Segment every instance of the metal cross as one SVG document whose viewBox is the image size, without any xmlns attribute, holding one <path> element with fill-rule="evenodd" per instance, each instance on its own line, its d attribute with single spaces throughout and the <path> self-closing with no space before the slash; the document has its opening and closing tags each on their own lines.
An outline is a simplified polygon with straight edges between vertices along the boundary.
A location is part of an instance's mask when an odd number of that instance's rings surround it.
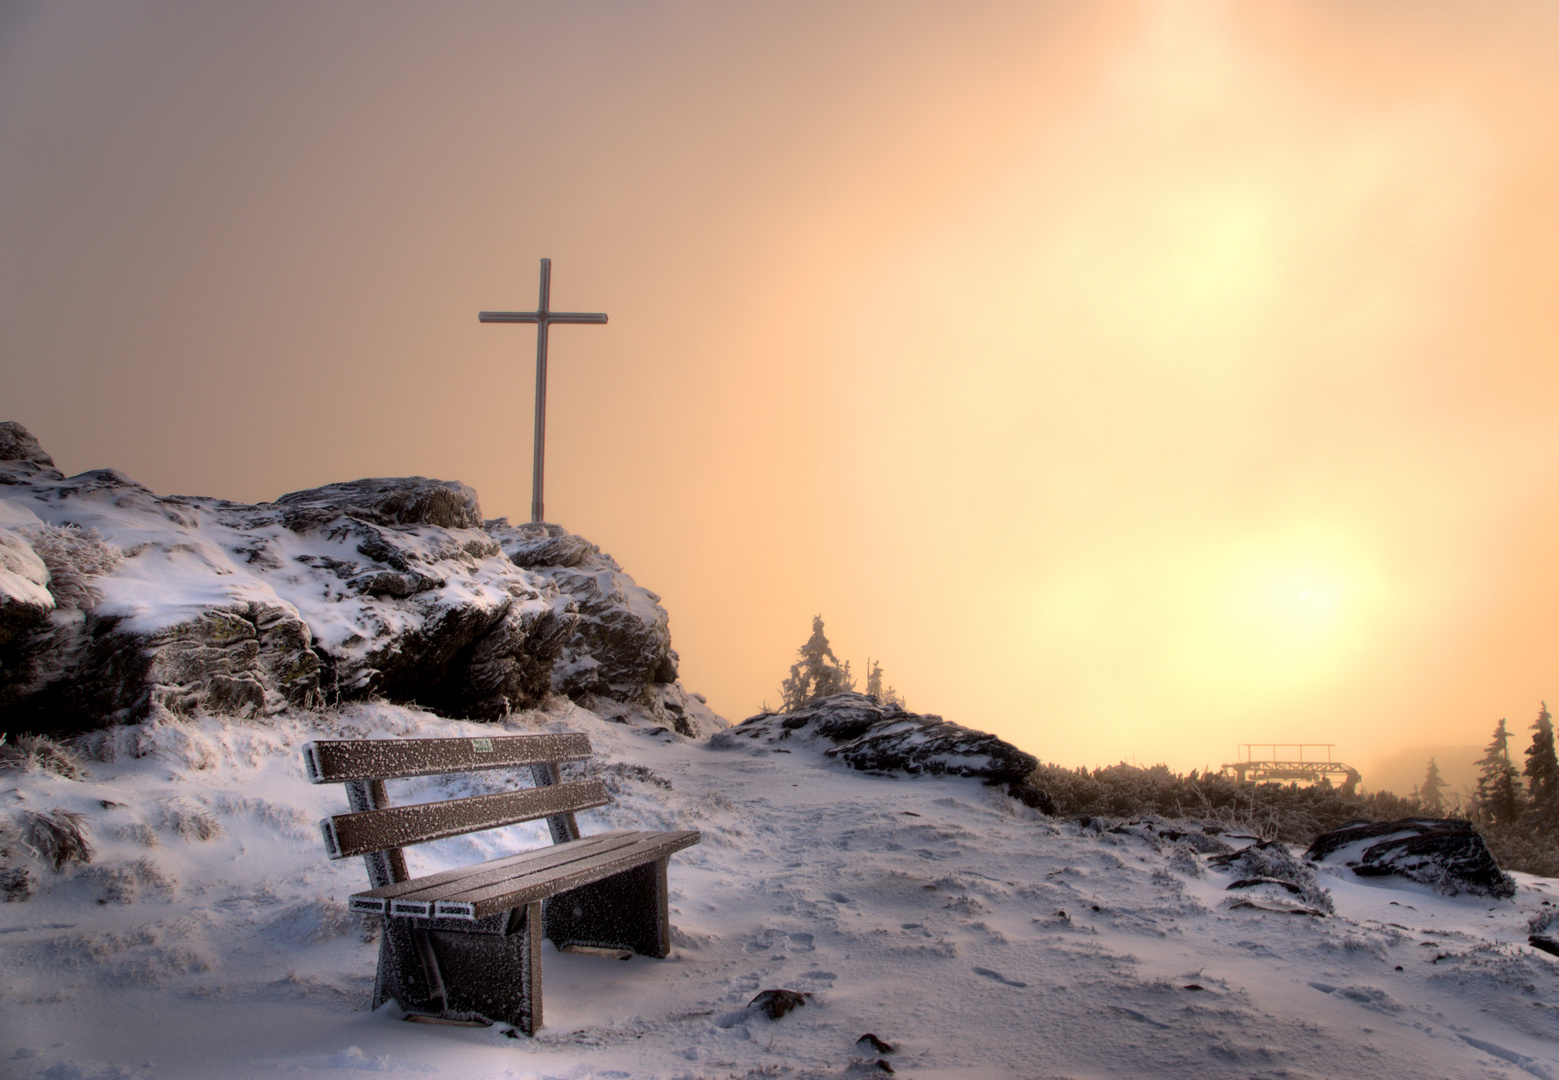
<svg viewBox="0 0 1559 1080">
<path fill-rule="evenodd" d="M 540 261 L 540 284 L 538 310 L 530 312 L 479 312 L 479 321 L 483 323 L 535 323 L 537 327 L 537 353 L 534 436 L 532 522 L 543 522 L 543 482 L 548 326 L 555 323 L 588 324 L 604 325 L 609 321 L 606 313 L 562 313 L 549 311 L 551 260 L 543 257 Z"/>
</svg>

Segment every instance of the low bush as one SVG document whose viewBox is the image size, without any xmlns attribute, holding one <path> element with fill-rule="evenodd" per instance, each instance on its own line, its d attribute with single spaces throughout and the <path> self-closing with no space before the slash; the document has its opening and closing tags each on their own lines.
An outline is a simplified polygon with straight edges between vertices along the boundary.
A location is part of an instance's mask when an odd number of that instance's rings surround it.
<svg viewBox="0 0 1559 1080">
<path fill-rule="evenodd" d="M 1027 783 L 1050 794 L 1058 816 L 1132 818 L 1153 815 L 1213 822 L 1266 839 L 1307 846 L 1317 836 L 1352 821 L 1396 820 L 1416 816 L 1446 816 L 1428 813 L 1416 797 L 1402 797 L 1388 792 L 1350 793 L 1324 782 L 1306 787 L 1295 784 L 1240 784 L 1220 773 L 1176 774 L 1163 764 L 1145 768 L 1123 764 L 1093 769 L 1042 765 L 1029 776 Z M 1526 821 L 1498 824 L 1481 821 L 1473 814 L 1474 824 L 1502 869 L 1559 878 L 1559 834 Z M 1459 807 L 1450 814 L 1463 816 Z"/>
</svg>

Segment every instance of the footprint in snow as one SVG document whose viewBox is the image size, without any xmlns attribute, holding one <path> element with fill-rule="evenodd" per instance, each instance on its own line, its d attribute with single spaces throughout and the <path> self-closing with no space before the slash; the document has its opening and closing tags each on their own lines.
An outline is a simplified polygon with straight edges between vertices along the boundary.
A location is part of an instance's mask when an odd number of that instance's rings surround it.
<svg viewBox="0 0 1559 1080">
<path fill-rule="evenodd" d="M 1155 1020 L 1145 1014 L 1133 1009 L 1111 1004 L 1110 1009 L 1118 1014 L 1138 1022 L 1147 1024 L 1154 1027 L 1165 1030 L 1171 1030 L 1170 1026 Z"/>
<path fill-rule="evenodd" d="M 1017 988 L 1023 988 L 1027 986 L 1026 982 L 1010 979 L 991 969 L 975 966 L 972 970 L 977 974 L 988 978 L 1007 986 Z"/>
<path fill-rule="evenodd" d="M 1389 1013 L 1401 1011 L 1402 1006 L 1393 999 L 1385 991 L 1378 988 L 1354 986 L 1341 988 L 1320 982 L 1310 981 L 1309 986 L 1323 993 L 1334 994 L 1378 1011 Z"/>
<path fill-rule="evenodd" d="M 1536 1060 L 1501 1046 L 1463 1034 L 1458 1035 L 1466 1043 L 1492 1056 L 1513 1064 L 1541 1080 L 1553 1080 L 1553 1074 Z"/>
</svg>

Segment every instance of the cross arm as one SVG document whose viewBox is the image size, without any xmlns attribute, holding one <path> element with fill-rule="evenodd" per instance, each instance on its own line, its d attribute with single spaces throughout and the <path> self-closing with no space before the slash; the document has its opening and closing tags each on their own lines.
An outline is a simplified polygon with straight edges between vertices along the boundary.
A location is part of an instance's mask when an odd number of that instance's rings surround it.
<svg viewBox="0 0 1559 1080">
<path fill-rule="evenodd" d="M 479 311 L 479 323 L 523 323 L 532 324 L 542 321 L 550 323 L 606 325 L 609 317 L 604 313 L 582 313 L 499 312 Z"/>
</svg>

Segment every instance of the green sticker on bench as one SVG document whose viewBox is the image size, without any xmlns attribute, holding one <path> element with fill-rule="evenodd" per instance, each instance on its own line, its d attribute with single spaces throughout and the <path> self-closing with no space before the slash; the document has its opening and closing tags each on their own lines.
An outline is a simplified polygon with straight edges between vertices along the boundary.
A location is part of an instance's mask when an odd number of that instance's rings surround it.
<svg viewBox="0 0 1559 1080">
<path fill-rule="evenodd" d="M 489 753 L 493 752 L 493 744 L 491 738 L 473 738 L 471 741 L 473 753 Z"/>
</svg>

